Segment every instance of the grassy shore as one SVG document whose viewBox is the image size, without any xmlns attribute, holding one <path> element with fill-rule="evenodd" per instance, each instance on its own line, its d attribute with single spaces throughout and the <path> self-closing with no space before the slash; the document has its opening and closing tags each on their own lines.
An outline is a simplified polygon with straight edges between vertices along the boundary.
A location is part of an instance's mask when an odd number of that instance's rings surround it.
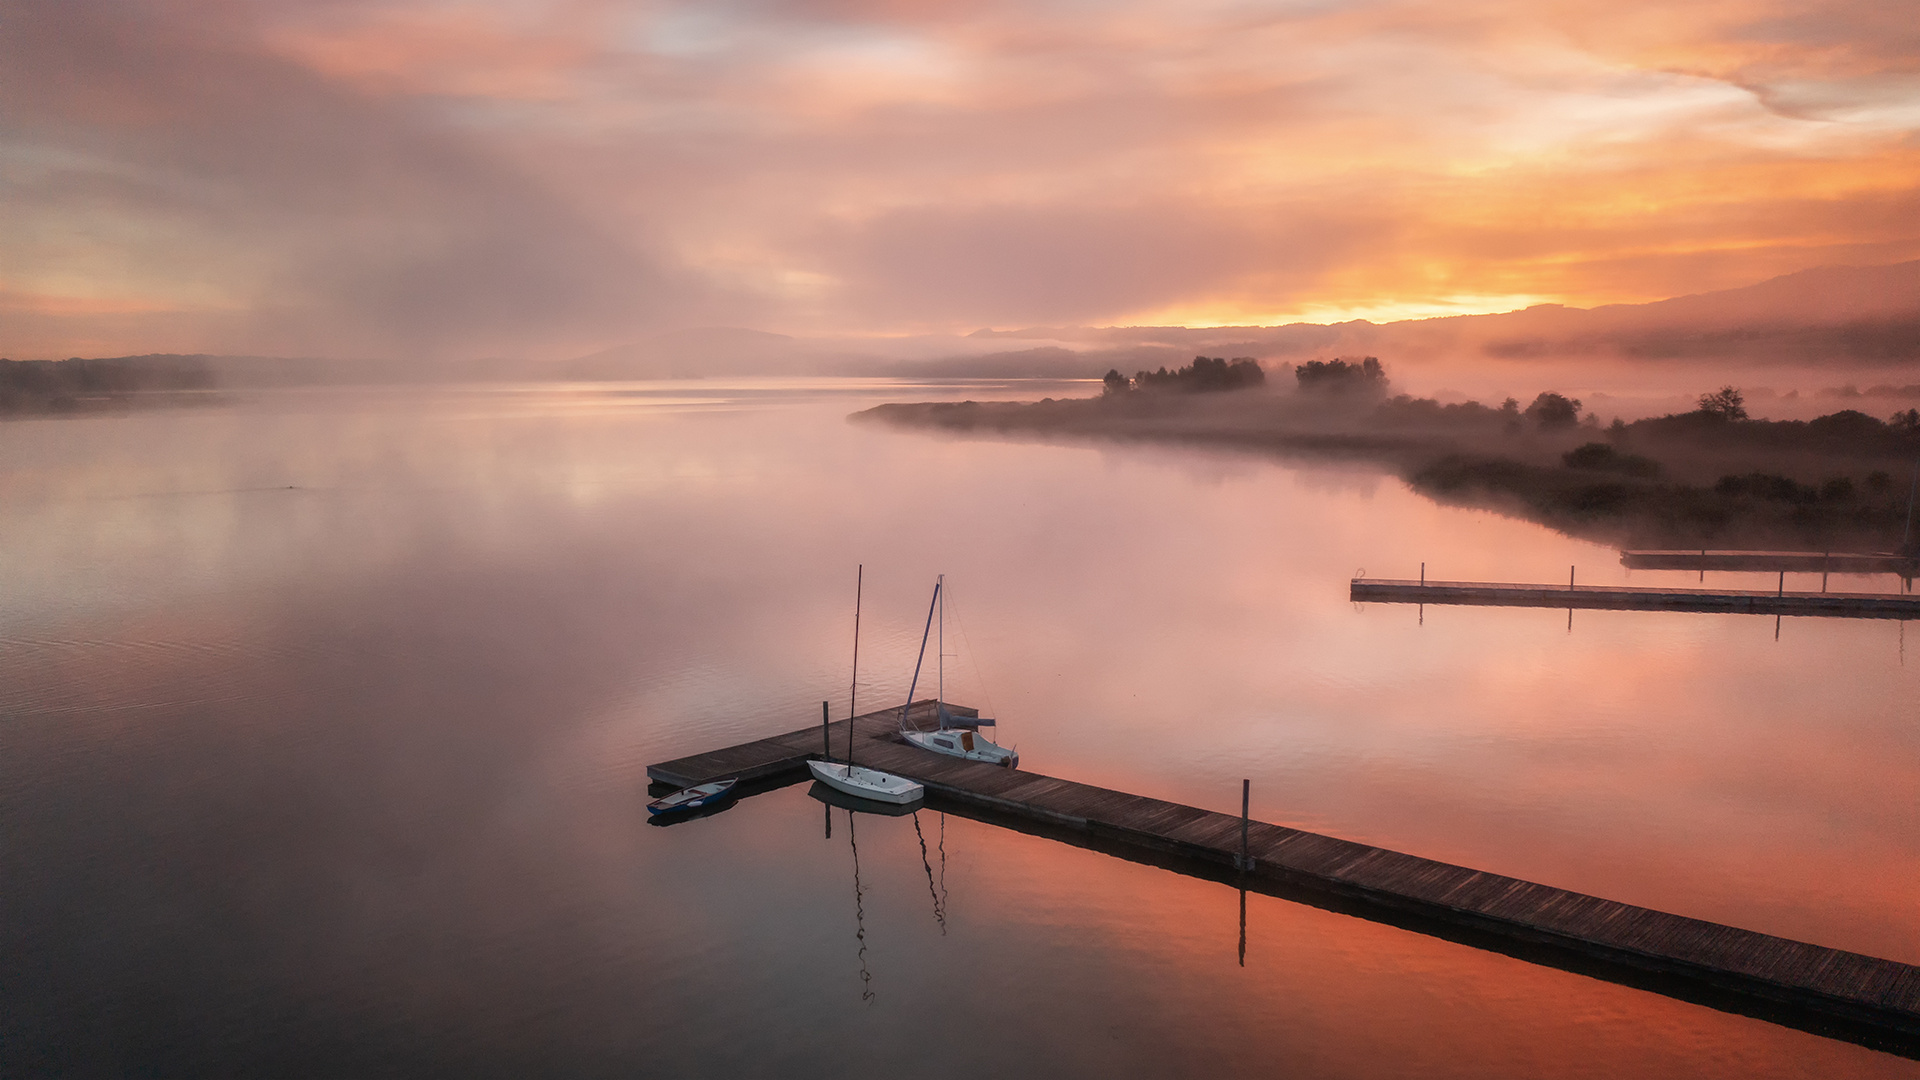
<svg viewBox="0 0 1920 1080">
<path fill-rule="evenodd" d="M 857 419 L 921 428 L 1004 436 L 1102 438 L 1227 445 L 1268 452 L 1366 458 L 1390 465 L 1419 492 L 1444 502 L 1480 506 L 1532 520 L 1571 535 L 1632 547 L 1894 551 L 1903 541 L 1912 473 L 1920 456 L 1920 417 L 1909 414 L 1890 422 L 1850 410 L 1809 421 L 1756 421 L 1738 416 L 1738 405 L 1602 427 L 1578 419 L 1577 403 L 1546 394 L 1527 409 L 1366 394 L 1257 390 L 1222 393 L 1175 393 L 1123 388 L 1096 398 L 1022 402 L 886 404 L 855 415 Z"/>
</svg>

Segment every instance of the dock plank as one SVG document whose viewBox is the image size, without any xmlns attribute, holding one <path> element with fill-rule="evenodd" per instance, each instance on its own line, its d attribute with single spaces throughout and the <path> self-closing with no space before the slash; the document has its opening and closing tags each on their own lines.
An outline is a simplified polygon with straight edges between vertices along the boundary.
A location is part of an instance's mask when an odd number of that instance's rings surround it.
<svg viewBox="0 0 1920 1080">
<path fill-rule="evenodd" d="M 1920 619 L 1920 593 L 1871 593 L 1706 589 L 1465 582 L 1356 578 L 1350 581 L 1350 599 L 1355 602 L 1405 603 L 1430 605 L 1501 606 L 1565 609 L 1652 610 L 1861 618 Z"/>
</svg>

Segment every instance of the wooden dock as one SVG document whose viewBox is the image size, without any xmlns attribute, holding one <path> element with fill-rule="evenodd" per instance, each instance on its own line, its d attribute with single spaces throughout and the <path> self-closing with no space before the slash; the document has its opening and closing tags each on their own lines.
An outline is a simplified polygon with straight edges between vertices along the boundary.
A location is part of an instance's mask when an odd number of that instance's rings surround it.
<svg viewBox="0 0 1920 1080">
<path fill-rule="evenodd" d="M 1230 870 L 1241 849 L 1242 818 L 1025 771 L 964 761 L 911 747 L 898 739 L 899 707 L 852 720 L 856 761 L 920 781 L 942 806 L 1042 832 L 1077 834 L 1091 846 L 1137 851 L 1144 861 L 1174 860 L 1198 867 L 1202 877 L 1230 877 L 1259 892 L 1321 894 L 1372 918 L 1415 927 L 1436 926 L 1449 937 L 1914 1057 L 1920 1057 L 1920 968 L 1621 903 L 1264 822 L 1245 823 L 1251 872 Z M 822 728 L 817 725 L 774 737 L 649 766 L 650 778 L 676 787 L 732 775 L 806 777 L 805 761 L 823 756 Z M 828 729 L 835 759 L 846 755 L 849 720 Z M 931 718 L 933 703 L 915 702 L 913 718 Z"/>
<path fill-rule="evenodd" d="M 1911 578 L 1920 574 L 1920 558 L 1889 553 L 1715 550 L 1622 550 L 1620 563 L 1631 569 L 1659 569 L 1812 573 L 1892 573 Z"/>
<path fill-rule="evenodd" d="M 1350 599 L 1357 602 L 1534 607 L 1564 609 L 1654 610 L 1859 618 L 1920 619 L 1920 594 L 1817 592 L 1786 590 L 1747 590 L 1554 585 L 1355 578 L 1350 583 Z"/>
</svg>

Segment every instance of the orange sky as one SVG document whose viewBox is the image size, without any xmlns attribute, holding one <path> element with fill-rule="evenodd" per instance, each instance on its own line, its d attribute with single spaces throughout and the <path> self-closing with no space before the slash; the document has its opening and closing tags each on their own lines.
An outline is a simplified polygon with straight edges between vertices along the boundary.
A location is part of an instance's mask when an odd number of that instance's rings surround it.
<svg viewBox="0 0 1920 1080">
<path fill-rule="evenodd" d="M 20 357 L 186 350 L 368 355 L 572 355 L 678 325 L 733 324 L 794 333 L 895 333 L 1083 323 L 1235 324 L 1505 310 L 1547 300 L 1583 306 L 1732 287 L 1819 264 L 1893 262 L 1920 256 L 1920 20 L 1887 2 L 1598 3 L 1594 0 L 1314 3 L 667 3 L 408 0 L 330 3 L 142 0 L 112 7 L 26 0 L 0 29 L 0 239 L 0 355 Z"/>
</svg>

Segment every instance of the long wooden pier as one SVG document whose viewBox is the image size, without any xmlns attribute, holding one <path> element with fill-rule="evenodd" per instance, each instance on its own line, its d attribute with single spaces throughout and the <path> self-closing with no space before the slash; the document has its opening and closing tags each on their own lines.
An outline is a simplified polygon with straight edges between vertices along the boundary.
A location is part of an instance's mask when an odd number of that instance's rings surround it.
<svg viewBox="0 0 1920 1080">
<path fill-rule="evenodd" d="M 1920 594 L 1816 592 L 1784 590 L 1748 590 L 1555 585 L 1356 578 L 1350 582 L 1350 600 L 1395 603 L 1629 610 L 1655 610 L 1862 618 L 1920 619 Z"/>
<path fill-rule="evenodd" d="M 1620 563 L 1631 569 L 1659 569 L 1817 573 L 1894 573 L 1908 578 L 1920 576 L 1920 558 L 1887 553 L 1721 550 L 1700 549 L 1696 550 L 1622 550 Z"/>
<path fill-rule="evenodd" d="M 1241 852 L 1243 820 L 1236 816 L 1042 775 L 934 754 L 898 740 L 899 707 L 822 726 L 651 765 L 650 778 L 676 787 L 729 776 L 805 778 L 808 758 L 845 757 L 850 723 L 857 762 L 920 781 L 941 804 L 985 818 L 1086 837 L 1088 845 L 1137 851 L 1144 861 L 1175 860 L 1193 865 L 1203 877 L 1231 877 L 1260 892 L 1321 894 L 1359 914 L 1402 925 L 1442 927 L 1442 935 L 1902 1054 L 1920 1058 L 1920 968 L 1635 906 L 1269 823 L 1244 822 L 1251 871 L 1231 870 Z M 915 702 L 912 719 L 931 720 L 933 702 Z"/>
</svg>

